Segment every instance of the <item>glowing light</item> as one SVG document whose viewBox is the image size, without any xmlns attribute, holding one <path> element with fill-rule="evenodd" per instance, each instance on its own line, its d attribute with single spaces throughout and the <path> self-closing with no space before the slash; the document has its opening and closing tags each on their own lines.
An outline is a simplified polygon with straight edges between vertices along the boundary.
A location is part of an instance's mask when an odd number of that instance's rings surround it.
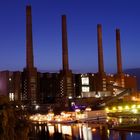
<svg viewBox="0 0 140 140">
<path fill-rule="evenodd" d="M 84 86 L 82 88 L 82 92 L 89 92 L 90 89 L 88 88 L 90 87 Z"/>
<path fill-rule="evenodd" d="M 93 128 L 92 131 L 95 132 L 96 130 L 96 128 Z"/>
<path fill-rule="evenodd" d="M 137 109 L 132 109 L 132 111 L 135 115 L 138 111 Z"/>
<path fill-rule="evenodd" d="M 119 111 L 122 111 L 123 107 L 122 109 L 122 106 L 118 106 Z"/>
<path fill-rule="evenodd" d="M 75 112 L 80 112 L 80 109 L 76 109 Z"/>
<path fill-rule="evenodd" d="M 100 94 L 96 94 L 95 96 L 96 98 L 100 98 L 102 96 Z"/>
<path fill-rule="evenodd" d="M 58 132 L 61 133 L 61 126 L 62 125 L 58 124 Z"/>
<path fill-rule="evenodd" d="M 119 118 L 119 123 L 122 123 L 122 118 Z"/>
<path fill-rule="evenodd" d="M 72 107 L 74 104 L 75 106 L 75 102 L 71 102 Z"/>
<path fill-rule="evenodd" d="M 112 110 L 115 111 L 116 111 L 116 107 L 113 107 Z"/>
<path fill-rule="evenodd" d="M 14 93 L 9 93 L 9 99 L 10 101 L 14 101 Z"/>
<path fill-rule="evenodd" d="M 132 105 L 131 107 L 132 109 L 136 108 L 136 105 Z"/>
<path fill-rule="evenodd" d="M 61 115 L 64 116 L 65 116 L 65 112 L 61 112 Z"/>
<path fill-rule="evenodd" d="M 108 138 L 110 135 L 110 131 L 111 130 L 107 129 L 107 134 Z"/>
<path fill-rule="evenodd" d="M 67 97 L 70 99 L 72 99 L 72 96 Z"/>
<path fill-rule="evenodd" d="M 86 128 L 89 130 L 91 130 L 91 127 Z"/>
<path fill-rule="evenodd" d="M 89 85 L 89 77 L 83 77 L 81 79 L 82 81 L 82 85 Z"/>
<path fill-rule="evenodd" d="M 35 109 L 38 110 L 40 106 L 38 104 L 37 106 L 36 104 Z"/>
<path fill-rule="evenodd" d="M 45 126 L 45 130 L 47 133 L 47 126 Z"/>
<path fill-rule="evenodd" d="M 137 105 L 137 108 L 140 108 L 140 105 Z"/>
<path fill-rule="evenodd" d="M 39 125 L 39 131 L 43 130 L 42 129 L 41 125 L 40 127 Z"/>
<path fill-rule="evenodd" d="M 54 126 L 50 125 L 48 126 L 49 134 L 52 135 L 53 135 L 55 131 Z"/>
<path fill-rule="evenodd" d="M 91 111 L 92 109 L 88 107 L 84 110 L 87 111 Z"/>
<path fill-rule="evenodd" d="M 81 98 L 81 96 L 77 96 L 77 98 Z"/>
<path fill-rule="evenodd" d="M 90 130 L 88 126 L 83 126 L 82 129 L 83 135 L 83 139 L 86 140 L 92 140 L 92 133 L 91 128 Z"/>
<path fill-rule="evenodd" d="M 135 101 L 136 99 L 135 95 L 134 97 L 133 95 L 132 100 Z"/>
<path fill-rule="evenodd" d="M 129 110 L 131 108 L 129 106 L 125 106 L 125 110 Z"/>
<path fill-rule="evenodd" d="M 108 114 L 109 111 L 109 108 L 105 108 L 105 110 Z"/>
<path fill-rule="evenodd" d="M 64 126 L 63 124 L 62 129 L 62 133 L 67 135 L 72 136 L 72 130 L 71 126 Z"/>
</svg>

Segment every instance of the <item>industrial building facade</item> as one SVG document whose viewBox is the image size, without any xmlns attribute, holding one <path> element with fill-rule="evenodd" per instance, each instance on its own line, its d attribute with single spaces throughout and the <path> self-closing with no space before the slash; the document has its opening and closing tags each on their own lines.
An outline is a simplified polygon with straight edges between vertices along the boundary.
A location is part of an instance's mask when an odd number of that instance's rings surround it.
<svg viewBox="0 0 140 140">
<path fill-rule="evenodd" d="M 15 72 L 7 71 L 0 71 L 0 95 L 4 95 L 9 96 L 10 101 L 14 101 L 14 100 L 18 101 L 29 102 L 32 104 L 41 103 L 46 103 L 55 97 L 63 98 L 63 97 L 71 99 L 72 98 L 88 98 L 93 97 L 97 98 L 107 96 L 111 96 L 118 93 L 116 91 L 121 89 L 114 88 L 111 84 L 119 87 L 131 89 L 132 92 L 136 92 L 137 88 L 136 77 L 128 75 L 123 73 L 122 67 L 120 39 L 120 30 L 116 28 L 116 45 L 117 67 L 117 74 L 106 74 L 104 70 L 103 52 L 102 41 L 102 28 L 101 24 L 97 24 L 98 59 L 98 72 L 96 73 L 76 74 L 72 72 L 72 71 L 69 67 L 68 54 L 67 31 L 66 16 L 62 14 L 62 65 L 63 63 L 62 69 L 57 73 L 40 73 L 34 65 L 33 47 L 32 28 L 32 22 L 31 7 L 29 4 L 26 8 L 26 66 L 21 73 L 21 71 L 13 71 Z"/>
</svg>

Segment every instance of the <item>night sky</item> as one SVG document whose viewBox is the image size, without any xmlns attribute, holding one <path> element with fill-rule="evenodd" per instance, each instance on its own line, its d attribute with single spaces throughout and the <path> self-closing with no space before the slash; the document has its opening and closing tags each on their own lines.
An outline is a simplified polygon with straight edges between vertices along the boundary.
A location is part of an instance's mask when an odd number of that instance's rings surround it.
<svg viewBox="0 0 140 140">
<path fill-rule="evenodd" d="M 97 56 L 97 25 L 98 23 L 102 24 L 103 38 L 104 61 L 105 67 L 105 72 L 116 72 L 116 54 L 115 29 L 120 27 L 121 33 L 121 45 L 122 49 L 123 69 L 134 68 L 140 67 L 140 4 L 139 0 L 27 0 L 0 0 L 0 70 L 23 70 L 26 61 L 25 56 L 26 56 L 25 52 L 26 45 L 25 47 L 26 32 L 25 27 L 26 23 L 25 18 L 25 8 L 26 4 L 30 3 L 32 7 L 33 29 L 33 34 L 34 54 L 35 66 L 40 70 L 51 71 L 59 71 L 62 67 L 61 56 L 62 52 L 61 48 L 61 15 L 65 14 L 67 17 L 68 43 L 69 51 L 69 58 L 70 68 L 75 72 L 97 72 Z"/>
</svg>

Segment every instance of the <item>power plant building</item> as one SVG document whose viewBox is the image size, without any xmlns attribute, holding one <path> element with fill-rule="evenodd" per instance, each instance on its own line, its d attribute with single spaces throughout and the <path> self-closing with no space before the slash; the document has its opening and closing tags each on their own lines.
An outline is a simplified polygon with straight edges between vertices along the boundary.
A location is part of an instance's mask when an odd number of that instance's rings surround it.
<svg viewBox="0 0 140 140">
<path fill-rule="evenodd" d="M 86 73 L 82 74 L 82 73 L 77 74 L 73 73 L 69 67 L 68 48 L 68 36 L 67 29 L 66 16 L 62 14 L 62 69 L 57 73 L 40 73 L 34 65 L 33 47 L 32 28 L 32 21 L 31 6 L 26 6 L 26 66 L 23 70 L 23 72 L 15 71 L 16 72 L 6 71 L 0 71 L 0 95 L 4 95 L 9 96 L 10 101 L 19 100 L 26 103 L 29 102 L 32 104 L 41 103 L 45 104 L 51 102 L 55 98 L 69 98 L 67 99 L 76 98 L 88 98 L 92 97 L 97 98 L 109 96 L 114 96 L 112 95 L 117 94 L 117 90 L 128 88 L 133 92 L 137 91 L 136 77 L 128 75 L 123 73 L 122 66 L 121 49 L 120 34 L 120 30 L 116 28 L 116 47 L 117 69 L 117 74 L 107 74 L 104 69 L 103 49 L 102 42 L 102 28 L 101 24 L 97 24 L 97 31 L 98 53 L 98 73 Z M 118 89 L 117 87 L 122 87 Z"/>
</svg>

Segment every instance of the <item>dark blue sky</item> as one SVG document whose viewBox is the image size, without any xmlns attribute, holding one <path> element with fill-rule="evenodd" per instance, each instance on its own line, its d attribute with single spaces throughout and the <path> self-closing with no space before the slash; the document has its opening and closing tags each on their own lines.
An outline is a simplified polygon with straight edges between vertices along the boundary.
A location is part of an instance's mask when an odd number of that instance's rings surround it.
<svg viewBox="0 0 140 140">
<path fill-rule="evenodd" d="M 36 67 L 40 70 L 55 71 L 61 69 L 61 15 L 66 13 L 67 17 L 68 38 L 69 54 L 69 60 L 70 66 L 73 71 L 96 72 L 97 70 L 97 30 L 96 28 L 98 23 L 102 23 L 103 38 L 103 42 L 104 58 L 105 68 L 106 72 L 116 72 L 116 67 L 115 28 L 120 28 L 121 32 L 121 45 L 122 49 L 123 69 L 131 68 L 140 67 L 140 60 L 139 62 L 140 54 L 140 4 L 139 0 L 1 0 L 0 3 L 0 70 L 22 70 L 25 66 L 25 7 L 28 2 L 32 5 L 33 27 L 33 35 L 34 53 L 35 63 Z"/>
</svg>

